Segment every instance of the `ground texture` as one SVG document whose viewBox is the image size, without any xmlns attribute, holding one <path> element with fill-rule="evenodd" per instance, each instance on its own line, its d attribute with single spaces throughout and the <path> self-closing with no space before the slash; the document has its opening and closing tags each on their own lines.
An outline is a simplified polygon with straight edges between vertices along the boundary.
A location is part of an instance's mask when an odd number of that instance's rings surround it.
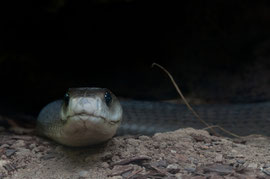
<svg viewBox="0 0 270 179">
<path fill-rule="evenodd" d="M 96 179 L 101 178 L 108 178 L 115 179 L 128 178 L 132 179 L 139 178 L 175 178 L 179 179 L 190 178 L 270 178 L 270 142 L 269 138 L 260 136 L 250 136 L 243 138 L 234 140 L 222 137 L 210 136 L 206 131 L 187 128 L 172 132 L 156 134 L 152 137 L 144 136 L 130 136 L 116 137 L 104 144 L 96 146 L 81 148 L 70 148 L 59 145 L 45 139 L 32 135 L 17 135 L 3 130 L 0 136 L 0 153 L 1 157 L 0 164 L 0 178 L 66 178 L 92 178 Z"/>
</svg>

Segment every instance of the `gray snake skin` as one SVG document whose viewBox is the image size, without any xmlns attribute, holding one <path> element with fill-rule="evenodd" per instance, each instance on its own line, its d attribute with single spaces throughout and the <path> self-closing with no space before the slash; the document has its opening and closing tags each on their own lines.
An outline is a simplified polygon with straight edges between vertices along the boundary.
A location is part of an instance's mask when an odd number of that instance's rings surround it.
<svg viewBox="0 0 270 179">
<path fill-rule="evenodd" d="M 119 130 L 118 131 L 118 135 L 129 134 L 140 134 L 151 135 L 157 132 L 163 132 L 175 130 L 180 128 L 191 127 L 198 129 L 206 128 L 206 126 L 200 122 L 184 104 L 173 104 L 164 102 L 130 101 L 120 101 L 123 108 L 123 120 Z M 238 135 L 243 136 L 253 134 L 261 134 L 270 136 L 270 102 L 259 102 L 261 103 L 239 104 L 223 104 L 215 105 L 211 104 L 199 105 L 192 105 L 193 108 L 200 116 L 204 120 L 210 125 L 218 125 Z"/>
</svg>

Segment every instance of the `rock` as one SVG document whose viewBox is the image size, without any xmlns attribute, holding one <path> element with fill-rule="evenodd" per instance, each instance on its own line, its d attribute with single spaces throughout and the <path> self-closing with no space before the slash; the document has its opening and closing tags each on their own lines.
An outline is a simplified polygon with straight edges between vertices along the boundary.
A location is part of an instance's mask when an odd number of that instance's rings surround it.
<svg viewBox="0 0 270 179">
<path fill-rule="evenodd" d="M 46 147 L 42 146 L 38 146 L 37 148 L 36 146 L 36 151 L 42 152 L 46 150 Z"/>
<path fill-rule="evenodd" d="M 159 149 L 163 149 L 167 148 L 167 143 L 165 142 L 161 142 L 159 147 L 161 148 Z"/>
<path fill-rule="evenodd" d="M 167 166 L 167 170 L 169 173 L 176 174 L 178 171 L 179 173 L 180 168 L 178 164 L 171 164 Z"/>
<path fill-rule="evenodd" d="M 185 170 L 190 173 L 194 173 L 196 171 L 196 167 L 194 166 L 195 167 L 192 166 L 188 166 L 190 167 L 186 167 Z"/>
<path fill-rule="evenodd" d="M 214 161 L 219 163 L 223 161 L 223 155 L 221 154 L 217 154 L 214 160 Z"/>
<path fill-rule="evenodd" d="M 266 168 L 262 169 L 262 172 L 269 176 L 270 176 L 270 168 Z"/>
<path fill-rule="evenodd" d="M 31 150 L 35 148 L 36 148 L 36 144 L 32 143 L 34 144 L 30 144 L 29 147 Z"/>
<path fill-rule="evenodd" d="M 85 178 L 89 176 L 89 172 L 84 170 L 80 171 L 78 174 L 80 179 L 81 178 Z"/>
<path fill-rule="evenodd" d="M 106 162 L 102 162 L 101 165 L 102 168 L 108 168 L 110 165 Z"/>
<path fill-rule="evenodd" d="M 123 179 L 123 177 L 121 176 L 115 176 L 111 177 L 108 177 L 108 179 Z"/>
<path fill-rule="evenodd" d="M 44 155 L 39 158 L 42 160 L 47 160 L 55 158 L 57 155 L 56 153 L 51 153 Z"/>
<path fill-rule="evenodd" d="M 213 164 L 205 166 L 203 168 L 204 173 L 216 173 L 220 175 L 227 175 L 233 173 L 233 167 L 229 165 Z"/>
<path fill-rule="evenodd" d="M 58 153 L 62 153 L 65 149 L 62 145 L 58 145 L 55 149 L 56 152 Z"/>
<path fill-rule="evenodd" d="M 183 174 L 179 173 L 178 173 L 176 174 L 175 175 L 176 179 L 182 179 L 183 177 L 182 178 Z"/>
<path fill-rule="evenodd" d="M 108 152 L 104 153 L 102 157 L 101 157 L 103 161 L 105 161 L 109 160 L 113 157 L 112 153 Z"/>
<path fill-rule="evenodd" d="M 0 167 L 2 167 L 10 162 L 6 160 L 0 160 Z"/>
<path fill-rule="evenodd" d="M 18 155 L 27 156 L 28 154 L 28 156 L 32 154 L 32 152 L 28 149 L 23 148 L 19 148 L 16 154 Z"/>
<path fill-rule="evenodd" d="M 258 168 L 258 164 L 254 163 L 250 163 L 249 165 L 248 163 L 248 167 L 253 169 L 257 169 Z"/>
<path fill-rule="evenodd" d="M 50 143 L 46 141 L 43 141 L 42 144 L 45 145 L 49 145 Z"/>
<path fill-rule="evenodd" d="M 244 164 L 246 161 L 242 159 L 237 159 L 237 163 L 242 164 Z"/>
<path fill-rule="evenodd" d="M 156 165 L 157 167 L 161 167 L 166 168 L 168 165 L 166 160 L 161 160 L 157 161 Z"/>
<path fill-rule="evenodd" d="M 0 149 L 4 148 L 8 148 L 11 147 L 7 144 L 2 144 L 0 147 Z"/>
<path fill-rule="evenodd" d="M 5 155 L 8 157 L 9 157 L 15 153 L 17 151 L 14 149 L 8 149 L 5 151 Z"/>
<path fill-rule="evenodd" d="M 10 147 L 13 148 L 17 148 L 24 147 L 25 146 L 25 142 L 22 140 L 18 140 Z"/>
</svg>

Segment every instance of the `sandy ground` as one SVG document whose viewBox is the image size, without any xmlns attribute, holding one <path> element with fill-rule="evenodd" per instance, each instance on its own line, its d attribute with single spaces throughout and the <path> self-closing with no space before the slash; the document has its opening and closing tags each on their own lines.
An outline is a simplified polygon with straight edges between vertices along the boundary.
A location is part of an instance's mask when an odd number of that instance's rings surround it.
<svg viewBox="0 0 270 179">
<path fill-rule="evenodd" d="M 95 179 L 102 178 L 108 178 L 115 179 L 128 178 L 132 179 L 139 178 L 175 178 L 179 179 L 190 178 L 194 178 L 198 179 L 205 178 L 270 178 L 270 142 L 269 138 L 258 136 L 251 136 L 241 139 L 234 140 L 226 138 L 211 136 L 206 131 L 187 128 L 172 132 L 155 134 L 153 137 L 143 136 L 130 136 L 116 137 L 104 144 L 96 146 L 91 146 L 83 148 L 70 148 L 62 146 L 45 139 L 31 135 L 18 135 L 6 131 L 2 131 L 0 137 L 0 152 L 1 156 L 0 165 L 0 178 L 40 178 L 44 179 L 53 178 L 91 178 Z"/>
</svg>

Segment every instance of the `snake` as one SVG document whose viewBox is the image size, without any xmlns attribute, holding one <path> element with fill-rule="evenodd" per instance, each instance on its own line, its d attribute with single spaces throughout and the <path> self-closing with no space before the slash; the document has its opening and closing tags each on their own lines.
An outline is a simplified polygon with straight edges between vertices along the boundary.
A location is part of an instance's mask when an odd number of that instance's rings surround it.
<svg viewBox="0 0 270 179">
<path fill-rule="evenodd" d="M 155 133 L 168 132 L 182 128 L 193 127 L 191 128 L 201 129 L 207 127 L 197 119 L 193 114 L 185 105 L 159 101 L 145 101 L 124 99 L 120 100 L 107 88 L 88 87 L 84 88 L 70 88 L 65 94 L 63 99 L 54 101 L 45 106 L 40 112 L 37 119 L 37 131 L 39 135 L 46 137 L 56 142 L 66 146 L 78 147 L 83 146 L 93 145 L 105 142 L 109 140 L 114 136 L 119 135 L 154 135 Z M 207 104 L 193 105 L 193 109 L 199 114 L 201 118 L 210 125 L 218 125 L 238 135 L 261 134 L 266 135 L 270 135 L 270 102 L 256 102 L 258 103 L 238 104 Z"/>
</svg>

